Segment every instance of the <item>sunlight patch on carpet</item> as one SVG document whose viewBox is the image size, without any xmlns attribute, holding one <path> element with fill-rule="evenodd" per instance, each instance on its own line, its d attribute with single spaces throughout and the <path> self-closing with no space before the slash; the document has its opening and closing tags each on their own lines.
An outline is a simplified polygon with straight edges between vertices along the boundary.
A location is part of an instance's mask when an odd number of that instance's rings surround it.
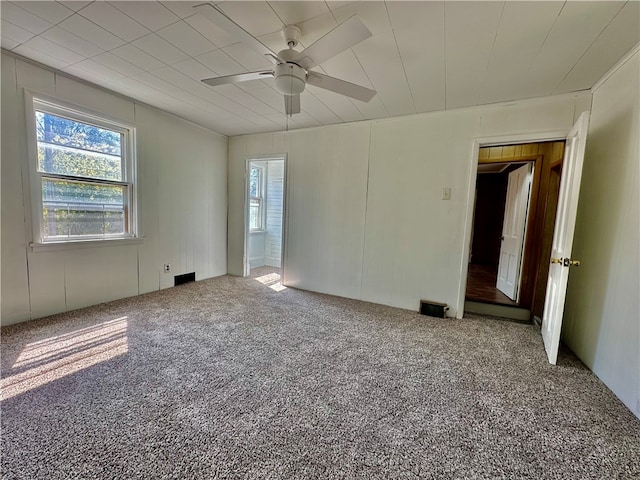
<svg viewBox="0 0 640 480">
<path fill-rule="evenodd" d="M 2 379 L 0 399 L 5 400 L 92 366 L 107 361 L 128 352 L 127 334 L 128 318 L 126 316 L 57 336 L 27 344 L 13 365 L 8 376 Z"/>
<path fill-rule="evenodd" d="M 288 288 L 281 284 L 280 279 L 280 275 L 277 273 L 271 273 L 269 274 L 254 278 L 255 280 L 270 288 L 275 291 L 279 292 Z"/>
</svg>

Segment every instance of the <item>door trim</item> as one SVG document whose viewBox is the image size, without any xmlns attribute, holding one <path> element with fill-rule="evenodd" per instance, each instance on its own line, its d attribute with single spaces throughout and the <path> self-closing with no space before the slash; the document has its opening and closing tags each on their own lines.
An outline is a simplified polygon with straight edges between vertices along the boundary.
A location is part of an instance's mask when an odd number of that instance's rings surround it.
<svg viewBox="0 0 640 480">
<path fill-rule="evenodd" d="M 244 214 L 243 277 L 247 277 L 250 273 L 249 254 L 249 244 L 250 232 L 249 223 L 250 219 L 249 208 L 249 178 L 248 173 L 251 162 L 272 161 L 283 161 L 283 196 L 282 200 L 283 204 L 282 217 L 281 242 L 281 274 L 280 283 L 285 286 L 286 242 L 287 235 L 288 211 L 288 161 L 286 152 L 279 154 L 272 154 L 252 155 L 245 158 L 244 185 Z"/>
<path fill-rule="evenodd" d="M 484 137 L 479 137 L 472 140 L 469 161 L 469 175 L 467 187 L 467 193 L 465 221 L 463 232 L 463 244 L 461 260 L 459 267 L 459 280 L 456 310 L 456 318 L 461 319 L 464 315 L 464 307 L 468 270 L 471 235 L 473 224 L 475 189 L 479 159 L 479 149 L 483 147 L 503 145 L 559 141 L 565 141 L 570 131 L 571 130 L 554 131 L 539 133 L 524 134 Z"/>
</svg>

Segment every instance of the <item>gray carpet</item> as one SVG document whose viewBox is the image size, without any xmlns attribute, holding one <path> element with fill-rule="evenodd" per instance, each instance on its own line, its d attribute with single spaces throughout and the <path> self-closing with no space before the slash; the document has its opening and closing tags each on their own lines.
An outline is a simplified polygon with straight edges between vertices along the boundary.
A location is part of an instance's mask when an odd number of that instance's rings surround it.
<svg viewBox="0 0 640 480">
<path fill-rule="evenodd" d="M 461 320 L 428 318 L 409 311 L 279 287 L 267 278 L 245 279 L 225 276 L 2 329 L 2 476 L 7 479 L 59 479 L 63 478 L 138 479 L 229 478 L 255 479 L 322 478 L 520 478 L 607 479 L 640 477 L 640 423 L 591 372 L 566 350 L 561 353 L 558 367 L 548 366 L 539 331 L 533 326 L 477 317 Z"/>
</svg>

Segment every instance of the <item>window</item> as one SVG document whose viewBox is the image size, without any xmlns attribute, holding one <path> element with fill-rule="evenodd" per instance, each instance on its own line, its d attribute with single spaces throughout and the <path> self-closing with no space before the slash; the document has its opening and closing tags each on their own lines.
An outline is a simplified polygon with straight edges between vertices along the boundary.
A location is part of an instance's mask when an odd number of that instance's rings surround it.
<svg viewBox="0 0 640 480">
<path fill-rule="evenodd" d="M 264 211 L 264 168 L 259 166 L 251 166 L 250 169 L 249 194 L 250 202 L 250 231 L 265 230 L 264 222 L 265 218 Z"/>
<path fill-rule="evenodd" d="M 122 238 L 135 237 L 134 190 L 133 128 L 33 97 L 33 139 L 34 153 L 32 157 L 32 197 L 34 204 L 34 236 L 39 237 L 39 243 Z"/>
</svg>

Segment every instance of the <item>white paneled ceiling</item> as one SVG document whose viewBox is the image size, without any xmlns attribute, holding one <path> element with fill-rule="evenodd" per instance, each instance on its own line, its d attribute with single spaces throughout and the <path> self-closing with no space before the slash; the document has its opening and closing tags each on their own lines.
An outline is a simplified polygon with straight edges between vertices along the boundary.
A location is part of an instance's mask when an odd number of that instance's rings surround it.
<svg viewBox="0 0 640 480">
<path fill-rule="evenodd" d="M 157 107 L 227 135 L 272 131 L 410 114 L 565 93 L 591 88 L 614 64 L 640 41 L 640 1 L 540 1 L 472 2 L 328 1 L 235 1 L 213 2 L 228 16 L 276 52 L 286 47 L 279 30 L 286 24 L 297 24 L 303 31 L 298 49 L 305 48 L 352 15 L 357 15 L 374 35 L 317 67 L 317 71 L 377 90 L 377 94 L 368 104 L 308 85 L 301 97 L 302 112 L 286 118 L 282 96 L 269 79 L 212 87 L 200 83 L 201 78 L 241 73 L 271 66 L 267 60 L 197 13 L 191 8 L 202 1 L 1 1 L 0 6 L 2 48 Z"/>
</svg>

